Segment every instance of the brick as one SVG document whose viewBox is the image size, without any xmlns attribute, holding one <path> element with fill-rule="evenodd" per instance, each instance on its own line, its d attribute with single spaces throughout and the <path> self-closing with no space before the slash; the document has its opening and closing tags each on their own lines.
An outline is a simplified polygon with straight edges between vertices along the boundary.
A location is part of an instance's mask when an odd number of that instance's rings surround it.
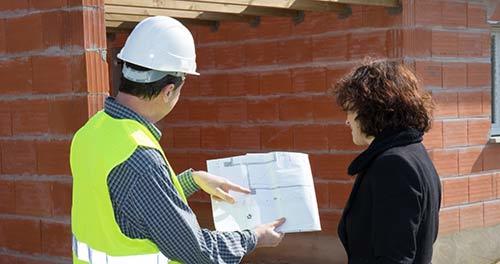
<svg viewBox="0 0 500 264">
<path fill-rule="evenodd" d="M 7 264 L 17 264 L 19 263 L 17 258 L 13 256 L 3 255 L 0 254 L 0 263 Z"/>
<path fill-rule="evenodd" d="M 189 101 L 189 120 L 194 121 L 215 121 L 217 120 L 218 110 L 217 104 L 213 101 Z"/>
<path fill-rule="evenodd" d="M 352 33 L 349 40 L 348 48 L 349 55 L 349 59 L 361 59 L 367 56 L 376 57 L 383 57 L 387 56 L 386 31 L 376 31 L 378 32 L 364 33 Z"/>
<path fill-rule="evenodd" d="M 276 38 L 285 37 L 291 35 L 292 31 L 291 23 L 290 23 L 289 19 L 281 17 L 262 17 L 260 23 L 259 27 L 255 29 L 258 35 L 258 38 Z"/>
<path fill-rule="evenodd" d="M 483 115 L 491 115 L 492 107 L 491 89 L 483 92 L 482 95 L 482 111 Z"/>
<path fill-rule="evenodd" d="M 321 232 L 327 235 L 330 235 L 337 236 L 337 231 L 339 222 L 342 215 L 340 211 L 320 211 L 320 218 L 322 230 Z"/>
<path fill-rule="evenodd" d="M 340 209 L 344 208 L 346 204 L 350 194 L 351 193 L 353 184 L 351 183 L 335 183 L 335 182 L 330 184 L 330 205 L 331 207 L 336 209 Z"/>
<path fill-rule="evenodd" d="M 261 128 L 261 149 L 288 150 L 293 146 L 293 130 L 289 127 L 275 127 L 267 126 Z"/>
<path fill-rule="evenodd" d="M 481 40 L 482 44 L 482 54 L 480 54 L 484 57 L 491 57 L 491 38 L 490 34 L 482 34 Z"/>
<path fill-rule="evenodd" d="M 444 63 L 443 66 L 443 88 L 465 88 L 467 85 L 467 68 L 465 63 Z"/>
<path fill-rule="evenodd" d="M 1 143 L 2 173 L 5 174 L 32 174 L 36 173 L 36 153 L 35 146 L 34 142 L 30 141 L 5 141 Z"/>
<path fill-rule="evenodd" d="M 346 114 L 342 110 L 336 103 L 334 98 L 330 96 L 315 96 L 312 98 L 313 104 L 313 116 L 314 120 L 319 121 L 338 121 L 343 122 L 346 118 Z"/>
<path fill-rule="evenodd" d="M 186 121 L 190 120 L 191 112 L 190 114 L 191 110 L 192 110 L 194 117 L 195 115 L 198 119 L 203 117 L 197 115 L 197 113 L 202 114 L 203 116 L 203 112 L 200 110 L 204 110 L 209 113 L 215 111 L 215 107 L 214 105 L 214 109 L 202 109 L 195 107 L 197 108 L 191 109 L 191 105 L 195 106 L 198 102 L 196 101 L 188 101 L 180 99 L 180 100 L 176 105 L 166 117 L 166 118 L 159 122 L 172 123 Z M 216 115 L 214 113 L 213 118 L 216 119 Z M 204 102 L 199 102 L 202 104 L 201 108 L 202 107 Z"/>
<path fill-rule="evenodd" d="M 275 121 L 279 119 L 279 107 L 277 99 L 266 99 L 268 100 L 247 101 L 247 118 L 249 122 L 258 122 L 271 121 Z"/>
<path fill-rule="evenodd" d="M 471 203 L 481 201 L 490 200 L 493 196 L 492 184 L 493 180 L 492 175 L 481 175 L 479 176 L 473 176 L 469 177 L 469 202 Z"/>
<path fill-rule="evenodd" d="M 468 178 L 454 178 L 443 181 L 444 198 L 444 202 L 443 207 L 447 207 L 455 205 L 465 204 L 468 203 Z"/>
<path fill-rule="evenodd" d="M 0 85 L 0 90 L 2 94 L 26 94 L 32 92 L 32 73 L 31 58 L 18 58 L 11 60 L 0 60 L 0 79 L 3 81 Z"/>
<path fill-rule="evenodd" d="M 458 56 L 458 32 L 452 32 L 436 31 L 432 30 L 432 56 Z"/>
<path fill-rule="evenodd" d="M 484 170 L 496 170 L 500 169 L 500 145 L 496 144 L 489 144 L 491 145 L 486 145 L 483 156 L 483 166 Z"/>
<path fill-rule="evenodd" d="M 467 145 L 467 120 L 457 120 L 455 121 L 443 121 L 443 143 L 444 147 L 448 147 L 463 146 Z"/>
<path fill-rule="evenodd" d="M 278 63 L 285 64 L 299 63 L 303 63 L 312 61 L 312 42 L 310 37 L 303 39 L 294 39 L 282 41 L 278 42 L 278 48 L 277 59 Z"/>
<path fill-rule="evenodd" d="M 37 10 L 46 9 L 52 9 L 63 8 L 68 6 L 68 1 L 66 0 L 46 0 L 40 1 L 34 0 L 36 1 L 30 1 L 30 6 L 34 9 L 39 9 Z"/>
<path fill-rule="evenodd" d="M 279 102 L 279 114 L 280 120 L 286 121 L 297 120 L 311 120 L 313 116 L 312 110 L 313 106 L 312 98 L 308 96 L 306 97 L 299 97 L 285 98 L 281 98 Z"/>
<path fill-rule="evenodd" d="M 485 6 L 477 4 L 469 3 L 468 2 L 467 15 L 467 26 L 470 28 L 486 28 L 488 27 L 486 15 L 486 11 Z"/>
<path fill-rule="evenodd" d="M 385 11 L 383 7 L 379 6 L 371 6 L 365 5 L 367 6 L 363 6 L 363 27 L 382 27 L 380 28 L 388 27 L 392 27 L 402 25 L 402 13 L 394 14 L 389 14 Z"/>
<path fill-rule="evenodd" d="M 493 177 L 493 193 L 496 194 L 496 198 L 500 198 L 500 173 L 496 173 Z"/>
<path fill-rule="evenodd" d="M 0 19 L 0 55 L 6 53 L 7 49 L 6 48 L 5 29 L 5 19 Z"/>
<path fill-rule="evenodd" d="M 42 221 L 41 228 L 42 252 L 45 254 L 52 256 L 56 256 L 71 257 L 71 250 L 72 246 L 71 235 L 71 228 L 69 224 Z"/>
<path fill-rule="evenodd" d="M 70 147 L 70 141 L 54 141 L 37 141 L 36 145 L 37 159 L 37 173 L 44 175 L 70 175 L 69 159 Z"/>
<path fill-rule="evenodd" d="M 216 74 L 214 75 L 210 75 L 200 76 L 199 82 L 200 88 L 200 95 L 203 96 L 223 96 L 227 95 L 228 86 L 227 85 L 227 75 L 221 74 Z"/>
<path fill-rule="evenodd" d="M 268 42 L 248 43 L 244 46 L 246 65 L 250 66 L 271 65 L 277 63 L 278 46 L 277 42 L 273 41 Z"/>
<path fill-rule="evenodd" d="M 347 174 L 347 169 L 350 164 L 356 156 L 355 154 L 310 154 L 310 160 L 311 166 L 314 177 L 329 180 L 351 180 L 354 179 Z"/>
<path fill-rule="evenodd" d="M 439 212 L 439 235 L 442 235 L 454 233 L 459 231 L 460 225 L 459 208 L 450 208 L 448 209 L 444 209 Z"/>
<path fill-rule="evenodd" d="M 182 87 L 182 97 L 190 97 L 199 96 L 200 94 L 199 76 L 188 75 Z"/>
<path fill-rule="evenodd" d="M 304 19 L 301 23 L 295 23 L 292 27 L 292 35 L 309 35 L 321 33 L 330 31 L 334 30 L 332 23 L 332 15 L 328 12 L 305 12 Z"/>
<path fill-rule="evenodd" d="M 276 72 L 268 72 L 261 74 L 260 79 L 260 94 L 264 95 L 268 95 L 273 94 L 273 95 L 292 92 L 292 80 L 290 71 L 280 71 Z"/>
<path fill-rule="evenodd" d="M 432 30 L 427 28 L 410 28 L 412 29 L 392 30 L 398 33 L 398 31 L 402 32 L 402 41 L 398 40 L 400 44 L 402 43 L 403 52 L 402 56 L 411 56 L 426 57 L 430 57 L 432 52 Z M 397 57 L 396 55 L 392 57 Z"/>
<path fill-rule="evenodd" d="M 483 227 L 484 225 L 484 211 L 483 204 L 474 204 L 476 205 L 471 205 L 465 206 L 460 208 L 460 231 L 472 228 Z"/>
<path fill-rule="evenodd" d="M 450 27 L 467 27 L 467 3 L 462 3 L 442 2 L 442 25 Z"/>
<path fill-rule="evenodd" d="M 86 60 L 84 55 L 74 55 L 73 57 L 72 55 L 71 66 L 71 72 L 72 88 L 74 92 L 88 92 L 87 87 L 88 87 L 87 82 Z"/>
<path fill-rule="evenodd" d="M 173 146 L 176 148 L 199 148 L 201 145 L 201 129 L 198 127 L 175 127 L 177 128 L 173 128 Z"/>
<path fill-rule="evenodd" d="M 41 15 L 42 28 L 43 48 L 46 49 L 52 47 L 56 47 L 62 49 L 65 45 L 69 44 L 69 34 L 66 30 L 68 25 L 66 24 L 67 20 L 67 13 L 63 11 L 56 11 L 43 13 Z M 38 2 L 43 2 L 41 1 L 35 1 Z"/>
<path fill-rule="evenodd" d="M 308 125 L 304 126 L 293 126 L 293 145 L 294 149 L 305 150 L 328 150 L 328 127 L 323 125 Z"/>
<path fill-rule="evenodd" d="M 500 224 L 500 201 L 496 201 L 488 202 L 484 203 L 484 224 L 486 227 L 493 226 Z"/>
<path fill-rule="evenodd" d="M 490 87 L 491 85 L 491 64 L 487 63 L 468 63 L 467 66 L 467 86 L 470 87 Z"/>
<path fill-rule="evenodd" d="M 200 70 L 208 69 L 212 69 L 215 68 L 216 58 L 215 47 L 211 46 L 207 46 L 201 47 L 197 46 L 196 49 L 196 53 L 197 57 L 196 59 L 198 66 Z"/>
<path fill-rule="evenodd" d="M 230 145 L 232 148 L 243 149 L 260 149 L 261 141 L 261 136 L 260 127 L 230 127 Z"/>
<path fill-rule="evenodd" d="M 6 20 L 5 29 L 7 44 L 7 52 L 12 53 L 26 52 L 30 51 L 41 50 L 43 47 L 42 22 L 40 14 L 30 14 L 22 17 L 10 18 Z"/>
<path fill-rule="evenodd" d="M 335 85 L 340 79 L 351 71 L 351 69 L 347 67 L 343 67 L 341 68 L 333 68 L 327 69 L 327 73 L 326 71 L 327 77 L 327 87 L 334 87 Z"/>
<path fill-rule="evenodd" d="M 6 219 L 0 218 L 0 246 L 9 249 L 27 253 L 41 253 L 41 237 L 40 220 L 14 219 Z"/>
<path fill-rule="evenodd" d="M 482 41 L 477 40 L 482 38 L 482 34 L 480 33 L 469 33 L 461 32 L 458 37 L 459 45 L 458 52 L 459 50 L 459 56 L 464 57 L 481 57 L 482 55 Z"/>
<path fill-rule="evenodd" d="M 316 180 L 314 184 L 315 186 L 315 190 L 317 202 L 320 209 L 325 209 L 330 207 L 330 202 L 329 183 L 324 181 L 320 181 Z"/>
<path fill-rule="evenodd" d="M 329 147 L 330 151 L 346 151 L 359 150 L 357 151 L 363 150 L 366 146 L 357 146 L 353 143 L 352 132 L 350 128 L 344 124 L 339 125 L 330 125 L 326 128 L 328 128 L 328 137 Z"/>
<path fill-rule="evenodd" d="M 489 134 L 491 123 L 492 122 L 488 119 L 471 119 L 467 121 L 468 123 L 468 141 L 469 145 L 483 145 L 487 143 L 489 139 Z"/>
<path fill-rule="evenodd" d="M 441 121 L 434 121 L 430 130 L 424 136 L 423 144 L 425 145 L 427 149 L 442 148 L 443 146 L 443 122 Z"/>
<path fill-rule="evenodd" d="M 455 93 L 434 93 L 433 92 L 432 97 L 436 104 L 436 108 L 435 115 L 437 117 L 457 117 L 458 115 L 458 93 L 453 92 Z"/>
<path fill-rule="evenodd" d="M 242 67 L 245 63 L 245 51 L 243 45 L 232 45 L 230 46 L 219 46 L 215 48 L 215 54 L 216 68 L 221 69 L 235 68 Z"/>
<path fill-rule="evenodd" d="M 329 61 L 334 60 L 343 61 L 348 59 L 348 43 L 349 39 L 347 34 L 338 36 L 318 37 L 313 37 L 312 40 L 312 56 L 314 61 Z"/>
<path fill-rule="evenodd" d="M 233 74 L 228 76 L 228 96 L 240 96 L 253 95 L 257 95 L 260 93 L 259 74 L 249 73 L 247 74 Z"/>
<path fill-rule="evenodd" d="M 242 100 L 230 100 L 226 101 L 221 101 L 217 103 L 218 112 L 217 117 L 218 122 L 242 122 L 247 120 L 247 108 L 246 101 Z"/>
<path fill-rule="evenodd" d="M 476 172 L 478 172 L 482 171 L 483 160 L 482 155 L 483 148 L 480 147 L 461 149 L 459 149 L 459 173 L 460 175 L 464 175 Z"/>
<path fill-rule="evenodd" d="M 415 2 L 415 20 L 416 24 L 425 25 L 441 25 L 442 21 L 442 2 L 434 1 L 429 0 L 425 1 L 420 0 Z"/>
<path fill-rule="evenodd" d="M 229 129 L 225 127 L 203 127 L 201 130 L 201 144 L 202 148 L 217 149 L 224 149 L 229 147 L 230 145 Z"/>
<path fill-rule="evenodd" d="M 4 213 L 11 214 L 15 213 L 15 188 L 14 181 L 6 180 L 0 180 L 0 213 Z"/>
<path fill-rule="evenodd" d="M 360 5 L 352 5 L 351 8 L 352 11 L 351 15 L 346 18 L 341 16 L 333 16 L 332 23 L 329 25 L 342 30 L 349 30 L 353 29 L 362 28 L 363 26 L 363 7 Z"/>
<path fill-rule="evenodd" d="M 73 97 L 69 98 L 54 99 L 50 102 L 49 117 L 49 132 L 56 134 L 72 134 L 85 124 L 89 117 L 88 108 L 88 99 L 85 97 Z"/>
<path fill-rule="evenodd" d="M 73 88 L 72 86 L 71 73 L 71 57 L 67 56 L 56 56 L 52 57 L 46 56 L 35 56 L 32 58 L 33 68 L 33 90 L 37 93 L 58 93 L 71 92 Z"/>
<path fill-rule="evenodd" d="M 443 72 L 442 66 L 440 62 L 424 61 L 416 61 L 415 65 L 416 71 L 417 76 L 422 80 L 425 86 L 430 86 L 443 87 Z"/>
<path fill-rule="evenodd" d="M 23 100 L 12 103 L 12 129 L 14 135 L 37 134 L 46 134 L 49 130 L 49 101 L 43 100 Z"/>
<path fill-rule="evenodd" d="M 17 0 L 15 1 L 4 1 L 0 2 L 0 10 L 5 11 L 9 10 L 28 9 L 29 7 L 29 0 Z"/>
<path fill-rule="evenodd" d="M 16 199 L 16 214 L 39 216 L 48 216 L 52 215 L 52 197 L 51 190 L 52 192 L 51 184 L 47 182 L 36 182 L 20 181 L 16 181 L 15 185 Z"/>
<path fill-rule="evenodd" d="M 7 102 L 2 102 L 0 105 L 0 136 L 11 136 L 12 134 L 12 126 L 11 103 L 6 101 Z"/>
<path fill-rule="evenodd" d="M 71 212 L 72 198 L 72 182 L 52 182 L 52 193 L 53 215 L 56 216 L 70 216 Z"/>
<path fill-rule="evenodd" d="M 324 68 L 302 68 L 300 69 L 294 69 L 292 72 L 292 83 L 293 91 L 298 92 L 325 92 L 327 87 L 326 78 L 326 72 Z"/>
<path fill-rule="evenodd" d="M 433 150 L 430 155 L 440 177 L 444 177 L 448 176 L 457 175 L 458 173 L 458 150 Z"/>
</svg>

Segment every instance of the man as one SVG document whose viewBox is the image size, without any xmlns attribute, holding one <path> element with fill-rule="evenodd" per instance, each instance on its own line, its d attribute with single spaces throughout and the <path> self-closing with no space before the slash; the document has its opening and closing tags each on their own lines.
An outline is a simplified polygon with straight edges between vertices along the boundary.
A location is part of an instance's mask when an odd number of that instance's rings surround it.
<svg viewBox="0 0 500 264">
<path fill-rule="evenodd" d="M 239 232 L 219 232 L 201 229 L 185 198 L 200 188 L 211 195 L 227 202 L 234 203 L 234 198 L 229 194 L 230 190 L 246 193 L 250 191 L 222 178 L 205 172 L 188 170 L 177 177 L 170 166 L 159 143 L 161 132 L 153 125 L 168 114 L 177 103 L 186 74 L 199 75 L 196 71 L 194 42 L 191 33 L 177 20 L 167 17 L 152 17 L 144 20 L 133 30 L 118 57 L 124 61 L 122 82 L 116 99 L 110 97 L 106 99 L 104 110 L 97 113 L 76 133 L 72 143 L 70 160 L 73 177 L 72 231 L 73 235 L 73 263 L 138 263 L 142 264 L 157 263 L 237 263 L 256 247 L 270 247 L 278 245 L 284 235 L 273 231 L 285 221 L 281 218 L 272 223 L 259 226 L 254 230 L 246 230 Z"/>
</svg>

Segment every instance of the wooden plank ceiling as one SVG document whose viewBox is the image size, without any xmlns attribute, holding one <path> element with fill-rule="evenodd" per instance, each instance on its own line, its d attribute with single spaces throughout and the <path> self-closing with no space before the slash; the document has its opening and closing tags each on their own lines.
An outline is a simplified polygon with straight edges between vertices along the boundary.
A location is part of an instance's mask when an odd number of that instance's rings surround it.
<svg viewBox="0 0 500 264">
<path fill-rule="evenodd" d="M 399 0 L 196 0 L 192 1 L 184 0 L 105 0 L 105 13 L 106 27 L 109 29 L 130 29 L 138 22 L 147 17 L 161 15 L 174 17 L 185 23 L 199 24 L 217 26 L 220 21 L 242 21 L 247 22 L 253 25 L 258 25 L 260 16 L 278 16 L 289 17 L 298 22 L 303 18 L 304 11 L 330 12 L 336 12 L 342 15 L 350 15 L 350 5 L 363 5 L 382 6 L 395 8 L 399 6 Z"/>
</svg>

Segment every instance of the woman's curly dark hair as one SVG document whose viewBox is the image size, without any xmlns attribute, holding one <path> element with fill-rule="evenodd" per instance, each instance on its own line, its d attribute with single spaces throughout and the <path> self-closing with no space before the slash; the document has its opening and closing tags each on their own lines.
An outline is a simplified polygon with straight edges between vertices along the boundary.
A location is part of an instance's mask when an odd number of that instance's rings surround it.
<svg viewBox="0 0 500 264">
<path fill-rule="evenodd" d="M 362 132 L 369 136 L 377 136 L 384 130 L 399 130 L 413 128 L 425 133 L 431 128 L 434 105 L 430 94 L 422 89 L 417 78 L 411 69 L 401 62 L 382 60 L 370 60 L 364 62 L 338 81 L 332 90 L 338 105 L 345 111 L 357 112 L 357 116 Z"/>
</svg>

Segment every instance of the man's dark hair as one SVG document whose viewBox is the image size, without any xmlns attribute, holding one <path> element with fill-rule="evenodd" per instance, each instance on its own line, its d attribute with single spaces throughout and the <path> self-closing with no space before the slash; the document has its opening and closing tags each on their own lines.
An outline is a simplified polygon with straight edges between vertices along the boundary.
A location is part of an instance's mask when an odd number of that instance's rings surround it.
<svg viewBox="0 0 500 264">
<path fill-rule="evenodd" d="M 401 62 L 382 60 L 367 60 L 337 82 L 333 90 L 333 94 L 336 98 L 338 105 L 345 111 L 357 112 L 357 116 L 362 132 L 369 136 L 378 136 L 384 129 L 399 130 L 413 128 L 426 133 L 431 127 L 434 104 L 430 94 L 422 88 L 412 69 Z"/>
<path fill-rule="evenodd" d="M 149 83 L 139 83 L 126 79 L 122 74 L 120 84 L 119 91 L 145 99 L 150 100 L 158 96 L 165 86 L 170 84 L 174 84 L 175 89 L 181 86 L 183 81 L 182 77 L 178 77 L 170 75 L 167 75 L 161 79 L 157 81 Z M 145 68 L 141 66 L 126 62 L 123 62 L 129 67 L 135 70 L 140 71 L 149 71 L 150 69 Z"/>
</svg>

